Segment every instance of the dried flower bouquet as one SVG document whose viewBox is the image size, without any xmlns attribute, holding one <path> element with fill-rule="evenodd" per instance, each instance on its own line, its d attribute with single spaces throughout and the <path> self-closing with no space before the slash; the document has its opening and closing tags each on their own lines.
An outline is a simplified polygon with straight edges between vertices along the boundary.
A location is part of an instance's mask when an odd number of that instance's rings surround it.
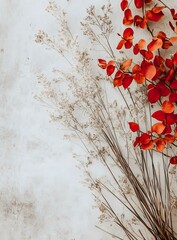
<svg viewBox="0 0 177 240">
<path fill-rule="evenodd" d="M 68 71 L 53 69 L 57 76 L 52 82 L 43 75 L 38 76 L 44 87 L 44 90 L 39 98 L 50 104 L 54 110 L 52 116 L 53 121 L 60 121 L 72 131 L 69 137 L 78 137 L 85 150 L 81 161 L 82 167 L 87 175 L 87 183 L 94 193 L 96 201 L 101 212 L 100 219 L 104 226 L 100 228 L 115 238 L 120 239 L 141 240 L 139 239 L 172 240 L 177 240 L 177 200 L 176 175 L 177 153 L 176 149 L 177 129 L 177 115 L 176 111 L 177 93 L 177 82 L 176 78 L 177 64 L 177 53 L 175 49 L 177 45 L 177 14 L 175 8 L 175 0 L 170 2 L 166 0 L 122 0 L 116 4 L 122 11 L 122 22 L 125 26 L 124 30 L 117 35 L 114 30 L 114 20 L 114 12 L 110 3 L 102 6 L 101 10 L 98 15 L 94 5 L 87 9 L 87 16 L 81 24 L 83 32 L 91 41 L 92 49 L 82 50 L 79 39 L 73 35 L 66 18 L 66 13 L 59 8 L 55 2 L 50 1 L 47 11 L 53 14 L 58 23 L 58 34 L 56 38 L 49 37 L 47 33 L 40 31 L 36 36 L 36 42 L 44 44 L 56 50 L 68 63 Z M 117 47 L 113 48 L 112 37 L 117 39 Z M 95 67 L 97 58 L 98 64 L 102 71 Z M 104 50 L 101 54 L 97 51 L 100 47 Z"/>
</svg>

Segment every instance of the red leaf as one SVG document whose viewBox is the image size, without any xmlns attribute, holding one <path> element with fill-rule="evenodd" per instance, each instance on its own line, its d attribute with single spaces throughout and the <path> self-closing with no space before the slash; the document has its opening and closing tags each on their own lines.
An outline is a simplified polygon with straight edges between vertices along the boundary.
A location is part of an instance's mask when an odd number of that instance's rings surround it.
<svg viewBox="0 0 177 240">
<path fill-rule="evenodd" d="M 160 91 L 161 96 L 163 96 L 164 97 L 169 95 L 170 93 L 170 92 L 169 88 L 164 85 L 163 82 L 159 82 L 156 86 L 156 88 L 157 86 Z"/>
<path fill-rule="evenodd" d="M 132 45 L 132 41 L 128 41 L 124 44 L 126 49 L 130 49 L 131 48 L 133 44 Z"/>
<path fill-rule="evenodd" d="M 169 97 L 169 100 L 172 104 L 172 102 L 176 102 L 177 100 L 177 93 L 171 93 Z"/>
<path fill-rule="evenodd" d="M 170 9 L 172 17 L 173 17 L 173 20 L 177 20 L 177 12 L 176 14 L 175 9 Z"/>
<path fill-rule="evenodd" d="M 130 40 L 131 39 L 132 41 L 134 32 L 132 28 L 126 28 L 123 33 L 123 37 L 127 40 Z"/>
<path fill-rule="evenodd" d="M 167 125 L 165 131 L 166 134 L 170 134 L 172 131 L 171 126 L 169 125 Z"/>
<path fill-rule="evenodd" d="M 149 89 L 148 95 L 148 99 L 150 103 L 154 103 L 158 101 L 159 100 L 161 95 L 160 94 L 159 90 L 155 88 L 150 90 Z"/>
<path fill-rule="evenodd" d="M 123 12 L 127 7 L 128 5 L 128 1 L 126 0 L 122 0 L 121 3 L 121 8 Z"/>
<path fill-rule="evenodd" d="M 168 114 L 166 114 L 166 121 L 168 125 L 172 125 L 177 122 L 177 118 L 176 114 L 172 113 Z"/>
<path fill-rule="evenodd" d="M 98 63 L 99 61 L 98 65 L 100 68 L 105 69 L 106 69 L 107 65 L 106 61 L 102 59 L 98 59 Z"/>
<path fill-rule="evenodd" d="M 174 78 L 175 73 L 174 68 L 171 68 L 167 73 L 165 79 L 166 83 L 167 82 L 172 79 Z"/>
<path fill-rule="evenodd" d="M 143 144 L 148 144 L 151 140 L 150 136 L 146 133 L 143 133 L 140 138 L 140 143 Z"/>
<path fill-rule="evenodd" d="M 174 45 L 168 40 L 164 40 L 163 43 L 162 48 L 164 49 L 168 49 L 170 47 Z"/>
<path fill-rule="evenodd" d="M 135 44 L 134 49 L 133 47 L 133 52 L 136 56 L 139 52 L 139 48 L 138 44 Z"/>
<path fill-rule="evenodd" d="M 164 121 L 165 117 L 165 115 L 163 111 L 159 110 L 155 112 L 152 114 L 152 117 L 160 121 Z"/>
<path fill-rule="evenodd" d="M 127 89 L 129 87 L 133 80 L 133 77 L 127 74 L 125 74 L 125 77 L 124 77 L 122 85 L 123 85 L 124 89 Z"/>
<path fill-rule="evenodd" d="M 177 90 L 177 80 L 175 78 L 170 85 L 170 88 Z"/>
<path fill-rule="evenodd" d="M 149 84 L 147 87 L 148 90 L 153 89 L 156 87 L 152 84 Z"/>
<path fill-rule="evenodd" d="M 154 65 L 158 67 L 159 67 L 163 64 L 164 60 L 161 56 L 156 55 L 154 59 Z"/>
<path fill-rule="evenodd" d="M 146 45 L 146 41 L 144 39 L 140 39 L 138 43 L 136 44 L 135 45 L 133 51 L 136 56 L 139 52 L 139 50 L 143 49 Z M 141 50 L 144 51 L 146 50 Z"/>
<path fill-rule="evenodd" d="M 165 138 L 163 138 L 167 141 L 165 142 L 172 143 L 175 141 L 175 137 L 173 135 L 169 134 L 165 135 Z"/>
<path fill-rule="evenodd" d="M 153 148 L 153 141 L 151 141 L 147 144 L 143 144 L 141 145 L 141 149 L 145 150 L 149 150 Z"/>
<path fill-rule="evenodd" d="M 169 25 L 174 32 L 175 32 L 175 28 L 173 24 L 169 21 Z"/>
<path fill-rule="evenodd" d="M 135 148 L 140 142 L 140 137 L 138 135 L 138 138 L 137 136 L 133 145 Z"/>
<path fill-rule="evenodd" d="M 171 164 L 177 164 L 177 156 L 175 156 L 171 158 L 170 161 Z"/>
<path fill-rule="evenodd" d="M 147 60 L 151 60 L 153 57 L 153 53 L 151 51 L 141 50 L 140 51 L 140 52 L 145 59 Z"/>
<path fill-rule="evenodd" d="M 158 134 L 162 134 L 166 127 L 163 123 L 157 123 L 153 125 L 151 129 L 152 132 L 156 132 Z"/>
<path fill-rule="evenodd" d="M 164 41 L 166 37 L 166 34 L 162 31 L 158 32 L 158 34 L 156 36 L 156 37 L 162 39 L 160 40 Z"/>
<path fill-rule="evenodd" d="M 165 60 L 165 64 L 168 68 L 172 68 L 173 67 L 173 63 L 171 59 L 167 59 Z"/>
<path fill-rule="evenodd" d="M 115 62 L 111 60 L 111 61 L 108 62 L 107 67 L 107 74 L 108 76 L 112 75 L 115 69 Z"/>
<path fill-rule="evenodd" d="M 150 10 L 146 12 L 146 18 L 151 21 L 158 22 L 164 15 L 162 11 L 161 11 L 157 13 L 155 13 L 151 10 L 150 12 Z"/>
<path fill-rule="evenodd" d="M 123 33 L 123 38 L 118 44 L 117 48 L 118 50 L 122 48 L 123 46 L 124 44 L 125 46 L 125 48 L 128 49 L 132 47 L 133 36 L 134 32 L 132 28 L 126 28 Z M 118 34 L 119 36 L 121 35 L 119 34 Z"/>
<path fill-rule="evenodd" d="M 126 9 L 124 12 L 123 24 L 126 25 L 131 25 L 133 22 L 133 18 L 132 13 L 130 9 Z"/>
<path fill-rule="evenodd" d="M 129 126 L 131 130 L 131 131 L 135 132 L 139 130 L 139 125 L 137 123 L 133 122 L 129 122 Z"/>
<path fill-rule="evenodd" d="M 107 74 L 108 76 L 112 75 L 115 69 L 115 66 L 111 65 L 110 64 L 107 68 Z"/>
<path fill-rule="evenodd" d="M 114 87 L 117 87 L 122 86 L 122 80 L 124 77 L 124 73 L 120 71 L 117 71 L 116 75 L 115 73 L 114 82 L 113 80 Z"/>
<path fill-rule="evenodd" d="M 147 19 L 144 17 L 145 18 L 140 17 L 142 16 L 136 15 L 134 17 L 134 24 L 135 26 L 139 26 L 139 27 L 144 29 L 146 27 L 147 23 Z"/>
<path fill-rule="evenodd" d="M 134 0 L 134 1 L 136 8 L 142 8 L 143 4 L 143 0 Z"/>
</svg>

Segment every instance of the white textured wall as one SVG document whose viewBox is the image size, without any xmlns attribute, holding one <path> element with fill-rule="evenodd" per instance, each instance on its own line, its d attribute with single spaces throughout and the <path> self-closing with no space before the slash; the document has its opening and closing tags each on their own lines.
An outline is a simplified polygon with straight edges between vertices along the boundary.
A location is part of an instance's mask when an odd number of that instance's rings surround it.
<svg viewBox="0 0 177 240">
<path fill-rule="evenodd" d="M 66 131 L 60 126 L 50 122 L 49 114 L 46 107 L 40 102 L 34 99 L 34 96 L 41 92 L 41 88 L 36 76 L 40 73 L 44 73 L 50 76 L 53 67 L 68 67 L 61 60 L 56 52 L 49 50 L 44 46 L 39 45 L 34 41 L 36 32 L 41 29 L 54 35 L 57 30 L 54 19 L 50 14 L 44 11 L 48 4 L 48 0 L 0 0 L 0 113 L 0 240 L 108 240 L 109 236 L 96 228 L 98 213 L 97 209 L 93 209 L 94 201 L 90 191 L 81 183 L 83 179 L 82 171 L 76 168 L 77 163 L 72 157 L 72 153 L 80 149 L 78 146 L 63 140 L 63 135 Z M 79 33 L 79 23 L 85 15 L 86 8 L 91 4 L 98 6 L 102 5 L 107 0 L 55 0 L 68 12 L 74 34 Z M 123 28 L 122 24 L 117 24 L 117 30 Z M 112 0 L 116 7 L 120 0 L 116 1 Z M 120 18 L 119 14 L 115 11 L 115 17 Z"/>
<path fill-rule="evenodd" d="M 57 54 L 51 51 L 47 51 L 44 47 L 36 44 L 34 40 L 34 35 L 41 29 L 48 30 L 55 32 L 54 19 L 45 10 L 48 0 L 0 0 L 0 83 L 1 90 L 0 97 L 0 200 L 0 240 L 71 240 L 107 239 L 107 236 L 93 226 L 97 223 L 97 211 L 92 209 L 93 201 L 92 197 L 88 189 L 81 184 L 82 176 L 81 172 L 75 166 L 76 164 L 72 157 L 73 148 L 77 147 L 63 140 L 63 135 L 64 131 L 59 127 L 50 123 L 49 115 L 46 108 L 39 102 L 34 99 L 34 95 L 38 94 L 41 90 L 37 80 L 36 75 L 40 72 L 50 73 L 51 69 L 59 64 Z M 80 8 L 80 15 L 77 14 L 77 19 L 82 19 L 85 9 L 91 2 L 90 1 L 74 1 L 76 6 Z M 57 0 L 66 9 L 71 7 L 70 2 Z"/>
</svg>

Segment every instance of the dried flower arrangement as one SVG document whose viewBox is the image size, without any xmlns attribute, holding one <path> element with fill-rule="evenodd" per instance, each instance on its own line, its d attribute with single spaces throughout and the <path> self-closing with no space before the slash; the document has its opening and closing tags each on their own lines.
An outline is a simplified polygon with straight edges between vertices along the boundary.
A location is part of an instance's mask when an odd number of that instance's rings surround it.
<svg viewBox="0 0 177 240">
<path fill-rule="evenodd" d="M 51 38 L 45 32 L 41 31 L 36 35 L 36 42 L 49 46 L 57 51 L 68 63 L 69 67 L 68 71 L 53 69 L 58 76 L 53 81 L 49 81 L 44 75 L 38 76 L 44 87 L 40 99 L 50 102 L 54 110 L 52 117 L 53 121 L 59 121 L 72 130 L 70 137 L 77 137 L 86 151 L 86 159 L 81 161 L 83 169 L 87 175 L 87 183 L 95 195 L 96 200 L 101 213 L 100 221 L 113 227 L 104 227 L 105 232 L 118 239 L 140 240 L 138 239 L 177 240 L 177 231 L 176 222 L 177 218 L 176 175 L 177 154 L 176 149 L 177 129 L 176 125 L 177 121 L 176 107 L 177 97 L 177 82 L 176 78 L 177 64 L 177 54 L 175 47 L 177 28 L 177 14 L 174 8 L 168 5 L 176 4 L 165 0 L 121 0 L 117 7 L 121 7 L 123 23 L 125 27 L 124 32 L 114 36 L 113 16 L 113 10 L 110 3 L 103 5 L 98 15 L 94 5 L 87 9 L 87 16 L 81 24 L 83 32 L 90 40 L 93 46 L 101 46 L 107 60 L 101 59 L 97 52 L 98 66 L 105 71 L 95 73 L 95 60 L 91 60 L 95 53 L 87 50 L 81 50 L 78 37 L 73 36 L 67 21 L 65 12 L 60 9 L 54 1 L 50 1 L 47 9 L 58 21 L 58 33 L 57 38 Z M 112 49 L 111 36 L 116 37 L 118 42 L 117 49 Z M 171 30 L 170 36 L 164 32 L 165 27 Z M 141 31 L 141 38 L 137 39 L 136 31 Z M 117 55 L 124 48 L 123 56 Z M 101 173 L 96 172 L 98 168 L 102 169 Z M 156 28 L 164 28 L 157 31 Z M 127 58 L 126 54 L 132 56 Z"/>
</svg>

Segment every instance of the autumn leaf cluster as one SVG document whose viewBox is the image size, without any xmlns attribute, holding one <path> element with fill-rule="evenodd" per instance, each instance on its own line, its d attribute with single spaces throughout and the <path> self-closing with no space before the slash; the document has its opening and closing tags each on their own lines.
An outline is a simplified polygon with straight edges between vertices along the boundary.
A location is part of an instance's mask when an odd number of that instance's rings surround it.
<svg viewBox="0 0 177 240">
<path fill-rule="evenodd" d="M 161 0 L 134 0 L 134 6 L 132 6 L 131 1 L 125 0 L 121 0 L 120 7 L 123 12 L 123 17 L 122 22 L 125 26 L 123 33 L 118 33 L 118 43 L 115 52 L 123 49 L 126 51 L 131 51 L 132 55 L 138 55 L 140 60 L 138 63 L 134 63 L 134 59 L 127 59 L 118 64 L 114 58 L 107 61 L 103 59 L 98 59 L 98 63 L 99 67 L 105 70 L 107 75 L 112 78 L 114 87 L 117 88 L 129 89 L 133 81 L 137 84 L 146 86 L 147 100 L 151 108 L 155 105 L 156 111 L 153 112 L 150 118 L 154 119 L 155 123 L 151 124 L 151 128 L 146 132 L 141 131 L 141 124 L 134 122 L 129 122 L 130 129 L 137 134 L 134 143 L 134 147 L 139 147 L 143 150 L 154 150 L 163 154 L 165 150 L 171 146 L 176 146 L 177 134 L 177 61 L 177 52 L 170 54 L 167 53 L 177 43 L 177 15 L 176 11 Z M 169 16 L 168 25 L 172 35 L 169 36 L 164 30 L 156 32 L 152 28 L 153 23 L 159 27 L 164 18 L 165 14 Z M 134 38 L 137 28 L 141 28 L 144 32 L 143 37 L 150 33 L 151 40 L 147 41 L 146 39 L 142 38 L 137 41 Z M 177 164 L 177 156 L 168 155 L 171 164 Z M 137 9 L 138 14 L 133 15 L 133 9 Z"/>
</svg>

